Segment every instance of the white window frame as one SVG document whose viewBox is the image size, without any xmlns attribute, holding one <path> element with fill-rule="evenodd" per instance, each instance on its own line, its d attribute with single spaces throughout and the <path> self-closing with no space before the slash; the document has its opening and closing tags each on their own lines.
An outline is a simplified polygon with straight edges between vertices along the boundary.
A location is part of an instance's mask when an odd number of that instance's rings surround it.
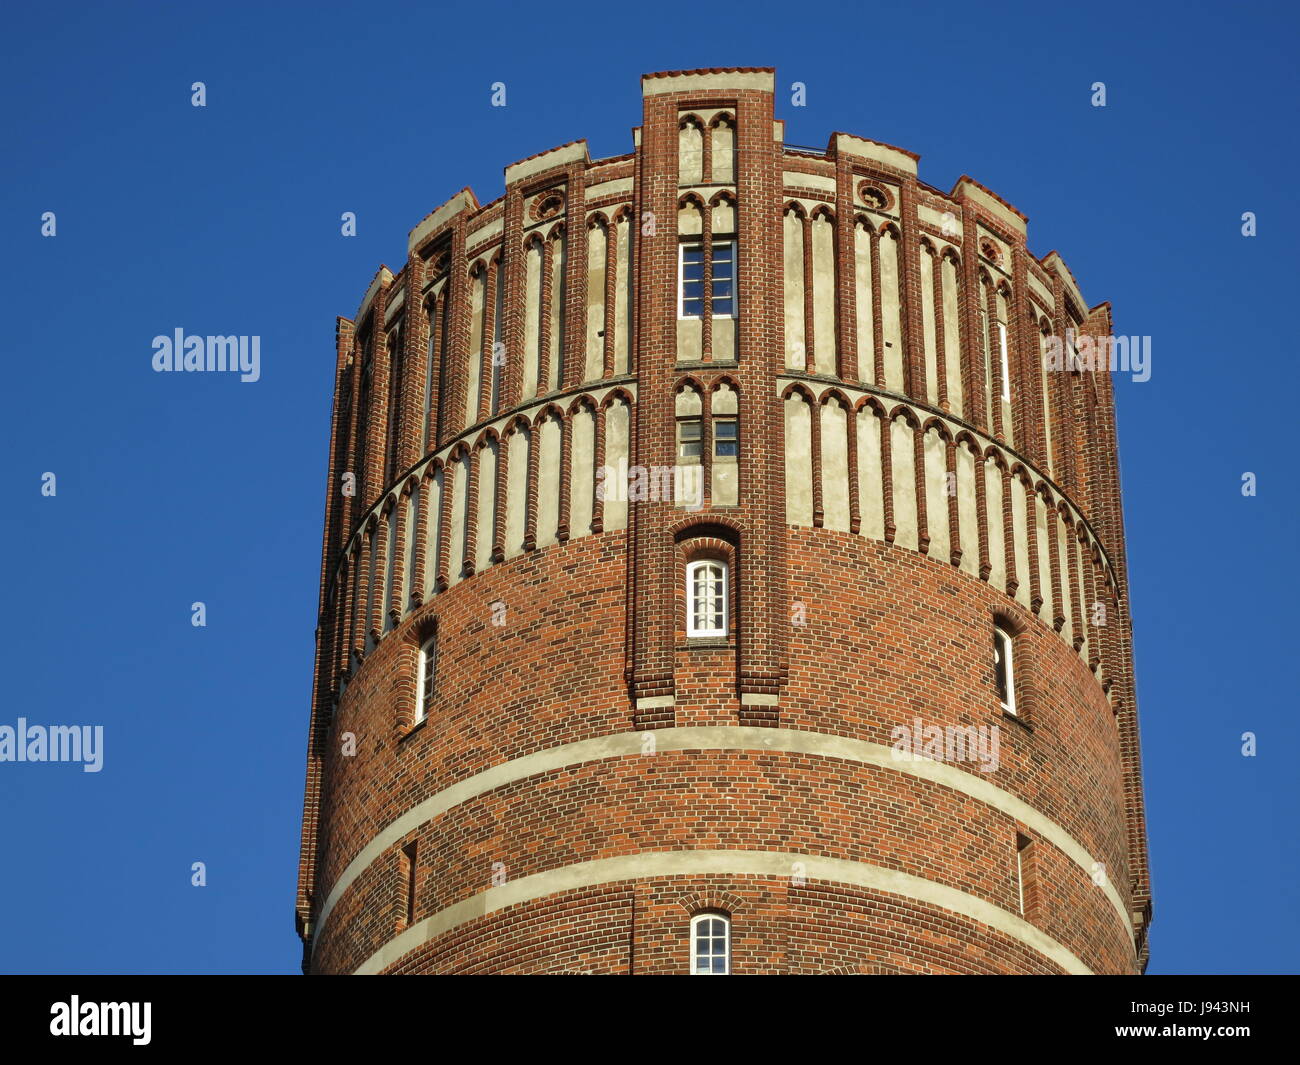
<svg viewBox="0 0 1300 1065">
<path fill-rule="evenodd" d="M 436 632 L 424 641 L 420 646 L 417 658 L 417 674 L 415 716 L 415 723 L 419 724 L 427 718 L 426 696 L 426 676 L 431 658 L 436 678 L 437 658 L 437 636 Z"/>
<path fill-rule="evenodd" d="M 1014 716 L 1018 716 L 1015 697 L 1015 671 L 1013 645 L 1014 639 L 1012 633 L 1001 624 L 995 624 L 995 653 L 999 651 L 1005 656 L 1006 694 L 1006 700 L 1000 700 L 1001 706 L 1004 711 Z M 995 659 L 995 684 L 996 678 L 997 663 Z"/>
<path fill-rule="evenodd" d="M 731 320 L 737 317 L 734 313 L 738 298 L 737 273 L 738 269 L 736 241 L 734 237 L 711 241 L 711 255 L 720 245 L 730 245 L 732 250 L 732 295 L 733 313 L 727 314 L 713 312 L 712 307 L 713 295 L 711 285 L 708 292 L 703 292 L 703 279 L 701 279 L 701 311 L 707 303 L 711 318 Z M 700 248 L 702 253 L 704 244 L 702 240 L 688 240 L 679 242 L 677 309 L 679 320 L 702 320 L 704 314 L 688 316 L 684 313 L 684 279 L 685 249 L 690 248 Z"/>
<path fill-rule="evenodd" d="M 726 637 L 728 633 L 729 611 L 729 564 L 724 560 L 713 558 L 707 558 L 689 562 L 686 568 L 686 593 L 687 637 Z M 721 628 L 700 625 L 696 612 L 695 591 L 695 574 L 704 567 L 719 567 L 721 574 L 721 611 L 722 623 Z"/>
<path fill-rule="evenodd" d="M 690 975 L 731 975 L 731 921 L 728 915 L 706 911 L 691 918 L 689 931 L 690 939 Z M 723 929 L 723 973 L 714 973 L 711 964 L 708 971 L 700 971 L 698 964 L 700 957 L 697 950 L 697 931 L 700 925 L 708 921 L 721 921 Z M 711 962 L 714 956 L 711 951 L 708 957 Z M 709 935 L 710 946 L 715 936 Z"/>
</svg>

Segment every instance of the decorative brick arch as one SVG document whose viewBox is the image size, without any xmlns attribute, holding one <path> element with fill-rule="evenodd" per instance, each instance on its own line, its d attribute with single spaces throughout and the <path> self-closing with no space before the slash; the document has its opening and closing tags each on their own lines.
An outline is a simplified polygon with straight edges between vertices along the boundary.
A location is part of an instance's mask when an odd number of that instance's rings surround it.
<svg viewBox="0 0 1300 1065">
<path fill-rule="evenodd" d="M 722 890 L 708 892 L 691 891 L 681 896 L 677 901 L 688 918 L 705 913 L 716 913 L 733 918 L 747 910 L 747 902 L 736 894 Z"/>
</svg>

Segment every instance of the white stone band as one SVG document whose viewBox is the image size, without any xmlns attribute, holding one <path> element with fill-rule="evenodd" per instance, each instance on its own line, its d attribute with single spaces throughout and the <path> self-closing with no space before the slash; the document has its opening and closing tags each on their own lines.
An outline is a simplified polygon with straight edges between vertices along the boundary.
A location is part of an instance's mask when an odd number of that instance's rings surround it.
<svg viewBox="0 0 1300 1065">
<path fill-rule="evenodd" d="M 809 880 L 836 882 L 896 895 L 958 913 L 993 928 L 1047 958 L 1072 975 L 1094 975 L 1074 953 L 1015 914 L 959 890 L 908 874 L 864 863 L 795 853 L 723 850 L 690 850 L 682 851 L 652 851 L 585 862 L 537 873 L 487 890 L 444 909 L 403 931 L 370 956 L 353 975 L 373 975 L 381 972 L 404 955 L 457 926 L 497 910 L 569 890 L 605 885 L 621 881 L 674 876 L 749 875 L 789 878 L 797 874 Z"/>
<path fill-rule="evenodd" d="M 408 810 L 369 841 L 343 871 L 330 890 L 315 926 L 314 945 L 338 900 L 367 867 L 410 832 L 457 805 L 521 779 L 577 764 L 619 757 L 652 757 L 657 752 L 695 750 L 741 750 L 772 751 L 819 756 L 891 769 L 940 784 L 989 805 L 1021 823 L 1064 853 L 1091 879 L 1099 865 L 1076 839 L 1033 807 L 982 777 L 946 763 L 919 757 L 899 759 L 891 746 L 810 731 L 732 726 L 663 729 L 624 733 L 584 740 L 540 751 L 488 768 L 449 787 Z M 1133 933 L 1127 908 L 1107 876 L 1099 886 L 1117 913 L 1131 942 Z"/>
</svg>

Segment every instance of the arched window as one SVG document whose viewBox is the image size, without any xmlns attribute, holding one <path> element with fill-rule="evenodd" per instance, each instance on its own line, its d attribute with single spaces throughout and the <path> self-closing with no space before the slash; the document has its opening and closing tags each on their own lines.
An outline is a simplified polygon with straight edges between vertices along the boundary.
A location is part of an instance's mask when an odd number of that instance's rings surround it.
<svg viewBox="0 0 1300 1065">
<path fill-rule="evenodd" d="M 730 975 L 730 920 L 727 916 L 716 913 L 704 913 L 692 918 L 690 927 L 691 945 L 691 975 Z"/>
<path fill-rule="evenodd" d="M 1002 625 L 994 625 L 994 663 L 995 685 L 1002 707 L 1007 713 L 1016 714 L 1014 665 L 1013 654 L 1013 637 Z"/>
<path fill-rule="evenodd" d="M 436 671 L 437 649 L 435 632 L 420 647 L 418 659 L 417 686 L 415 712 L 415 723 L 420 723 L 428 717 L 436 694 Z"/>
<path fill-rule="evenodd" d="M 718 559 L 704 559 L 688 563 L 686 571 L 687 637 L 725 637 L 727 633 L 728 603 L 728 566 L 726 562 Z"/>
</svg>

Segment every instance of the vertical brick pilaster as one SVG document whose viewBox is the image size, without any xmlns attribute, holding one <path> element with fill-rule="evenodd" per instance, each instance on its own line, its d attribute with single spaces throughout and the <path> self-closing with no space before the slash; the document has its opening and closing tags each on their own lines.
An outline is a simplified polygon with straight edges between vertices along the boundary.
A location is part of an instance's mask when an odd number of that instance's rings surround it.
<svg viewBox="0 0 1300 1065">
<path fill-rule="evenodd" d="M 963 280 L 960 304 L 965 324 L 964 335 L 972 341 L 962 347 L 965 418 L 982 432 L 988 432 L 989 422 L 985 399 L 985 367 L 984 344 L 987 334 L 980 327 L 980 312 L 981 284 L 979 274 L 979 259 L 976 218 L 969 202 L 962 205 L 963 238 L 962 247 Z"/>
<path fill-rule="evenodd" d="M 1060 521 L 1058 512 L 1048 491 L 1044 488 L 1041 494 L 1046 509 L 1049 529 L 1048 545 L 1049 549 L 1049 576 L 1053 607 L 1052 624 L 1055 631 L 1060 632 L 1066 620 L 1063 613 L 1063 600 L 1064 588 L 1060 566 Z"/>
<path fill-rule="evenodd" d="M 927 402 L 924 330 L 922 319 L 919 230 L 915 179 L 909 179 L 900 185 L 900 211 L 902 218 L 900 246 L 900 297 L 903 303 L 905 392 L 919 402 Z"/>
<path fill-rule="evenodd" d="M 922 555 L 927 553 L 931 538 L 928 523 L 928 505 L 926 488 L 924 444 L 926 432 L 923 425 L 912 425 L 914 478 L 914 489 L 916 497 L 918 536 L 918 549 Z"/>
<path fill-rule="evenodd" d="M 478 421 L 483 422 L 491 417 L 500 397 L 494 397 L 494 382 L 496 378 L 494 343 L 496 332 L 497 291 L 500 268 L 500 255 L 493 257 L 488 265 L 484 299 L 482 339 L 480 361 L 480 373 L 481 381 L 479 389 Z"/>
<path fill-rule="evenodd" d="M 846 157 L 837 155 L 835 162 L 835 287 L 837 334 L 837 374 L 841 381 L 858 381 L 857 294 L 855 261 L 853 173 L 850 162 Z"/>
<path fill-rule="evenodd" d="M 524 197 L 521 187 L 516 183 L 507 188 L 503 214 L 502 265 L 499 282 L 503 287 L 501 339 L 505 349 L 505 358 L 498 411 L 505 412 L 521 401 L 524 362 L 532 354 L 525 350 L 526 316 L 526 285 L 527 253 L 523 241 L 523 213 Z M 498 467 L 504 459 L 499 449 Z M 539 382 L 538 393 L 543 391 L 543 383 Z"/>
<path fill-rule="evenodd" d="M 452 225 L 449 288 L 445 312 L 447 316 L 446 349 L 443 355 L 448 390 L 443 402 L 445 425 L 441 430 L 440 439 L 444 443 L 468 426 L 464 417 L 472 383 L 469 378 L 469 350 L 471 331 L 471 317 L 470 278 L 466 244 L 467 236 L 467 219 L 462 214 Z"/>
<path fill-rule="evenodd" d="M 552 371 L 552 358 L 560 358 L 560 353 L 553 353 L 552 334 L 553 325 L 552 315 L 554 260 L 556 244 L 562 237 L 551 236 L 544 241 L 540 285 L 540 308 L 539 339 L 540 355 L 537 393 L 540 397 L 551 392 L 550 382 Z"/>
<path fill-rule="evenodd" d="M 368 632 L 371 638 L 377 642 L 382 636 L 384 631 L 384 616 L 386 608 L 385 580 L 388 552 L 388 524 L 391 519 L 391 512 L 384 508 L 377 516 L 373 536 L 372 560 L 373 580 L 368 605 Z"/>
<path fill-rule="evenodd" d="M 1016 560 L 1016 551 L 1012 494 L 1017 477 L 1007 466 L 1000 467 L 1003 491 L 1002 508 L 1003 524 L 1004 566 L 1006 577 L 1006 592 L 1009 596 L 1014 597 L 1020 585 L 1018 566 Z"/>
<path fill-rule="evenodd" d="M 949 561 L 954 566 L 958 566 L 962 558 L 961 534 L 957 490 L 956 444 L 952 439 L 945 437 L 945 493 L 947 501 L 947 510 L 950 548 Z"/>
<path fill-rule="evenodd" d="M 577 387 L 586 378 L 586 331 L 588 263 L 588 237 L 585 201 L 586 172 L 583 164 L 571 164 L 566 169 L 567 196 L 566 233 L 566 264 L 564 284 L 564 348 L 562 389 Z"/>
<path fill-rule="evenodd" d="M 427 363 L 428 321 L 422 307 L 422 294 L 427 264 L 420 257 L 411 255 L 405 267 L 405 296 L 402 314 L 404 321 L 403 336 L 402 379 L 399 384 L 400 410 L 398 421 L 398 444 L 394 472 L 401 473 L 413 466 L 423 455 L 422 443 L 424 386 Z"/>
<path fill-rule="evenodd" d="M 950 410 L 946 354 L 944 299 L 943 290 L 944 258 L 942 254 L 930 253 L 932 262 L 932 303 L 934 310 L 934 341 L 936 358 L 937 392 L 937 404 L 943 410 Z"/>
<path fill-rule="evenodd" d="M 880 426 L 880 442 L 883 514 L 884 520 L 884 535 L 886 542 L 891 543 L 895 541 L 897 530 L 894 517 L 892 454 L 892 418 L 886 413 L 882 413 L 879 418 Z"/>
<path fill-rule="evenodd" d="M 1034 614 L 1038 615 L 1044 602 L 1040 582 L 1040 554 L 1038 538 L 1037 511 L 1037 501 L 1038 497 L 1028 473 L 1024 471 L 1020 478 L 1025 492 L 1026 518 L 1031 609 Z"/>
</svg>

